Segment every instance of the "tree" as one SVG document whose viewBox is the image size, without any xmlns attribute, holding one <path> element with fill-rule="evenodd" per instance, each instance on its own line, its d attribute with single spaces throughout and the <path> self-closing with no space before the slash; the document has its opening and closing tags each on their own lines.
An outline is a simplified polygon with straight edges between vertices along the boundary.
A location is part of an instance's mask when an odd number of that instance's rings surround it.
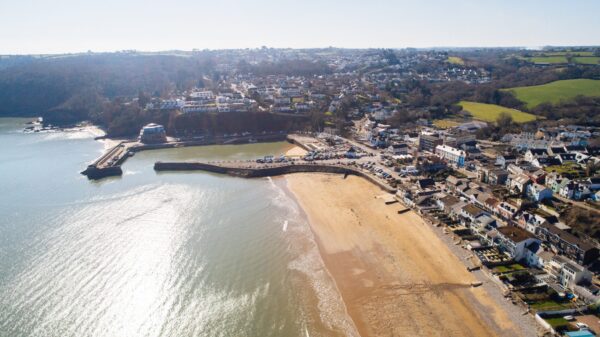
<svg viewBox="0 0 600 337">
<path fill-rule="evenodd" d="M 138 104 L 140 108 L 144 109 L 149 102 L 150 104 L 151 99 L 150 95 L 149 95 L 142 91 L 139 91 L 138 96 Z"/>
<path fill-rule="evenodd" d="M 505 112 L 501 112 L 497 119 L 496 118 L 496 123 L 500 130 L 510 128 L 513 124 L 513 119 L 511 115 L 509 113 Z"/>
<path fill-rule="evenodd" d="M 589 160 L 586 164 L 585 168 L 586 176 L 590 177 L 595 175 L 598 170 L 599 168 L 600 170 L 600 163 L 594 162 L 593 160 Z"/>
</svg>

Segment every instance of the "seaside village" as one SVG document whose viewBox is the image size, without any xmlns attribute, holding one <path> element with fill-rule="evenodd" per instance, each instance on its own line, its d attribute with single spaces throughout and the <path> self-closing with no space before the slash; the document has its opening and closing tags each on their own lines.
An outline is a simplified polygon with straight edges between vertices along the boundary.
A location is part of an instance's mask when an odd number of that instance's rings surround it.
<svg viewBox="0 0 600 337">
<path fill-rule="evenodd" d="M 600 162 L 600 148 L 589 146 L 590 140 L 599 135 L 598 130 L 583 126 L 572 125 L 540 129 L 536 132 L 505 135 L 499 142 L 476 140 L 474 131 L 486 124 L 482 122 L 470 122 L 445 130 L 425 125 L 409 132 L 402 132 L 370 120 L 364 120 L 355 128 L 357 139 L 380 153 L 373 170 L 379 175 L 383 168 L 392 168 L 396 190 L 396 200 L 417 211 L 431 224 L 442 229 L 443 233 L 453 238 L 455 245 L 471 251 L 473 258 L 469 270 L 481 270 L 503 289 L 507 300 L 523 308 L 524 314 L 534 314 L 537 321 L 548 331 L 569 336 L 594 336 L 600 333 L 598 306 L 600 302 L 599 253 L 597 238 L 586 227 L 585 219 L 577 216 L 581 212 L 592 218 L 600 216 L 600 176 L 595 176 L 596 168 Z"/>
<path fill-rule="evenodd" d="M 501 288 L 506 299 L 522 309 L 524 314 L 532 314 L 545 331 L 568 336 L 594 336 L 600 333 L 599 305 L 600 301 L 600 269 L 597 233 L 586 229 L 600 214 L 600 176 L 595 176 L 596 169 L 600 167 L 600 148 L 588 145 L 592 139 L 599 136 L 599 131 L 586 126 L 572 125 L 540 129 L 534 133 L 509 134 L 497 142 L 477 140 L 474 131 L 485 126 L 484 122 L 472 121 L 444 130 L 428 125 L 422 125 L 414 129 L 401 131 L 367 117 L 355 122 L 351 137 L 344 138 L 328 131 L 317 134 L 297 134 L 287 136 L 307 150 L 307 154 L 295 158 L 270 156 L 243 163 L 249 168 L 304 164 L 345 166 L 361 172 L 373 182 L 396 194 L 385 199 L 386 204 L 400 203 L 404 208 L 398 213 L 413 209 L 450 239 L 457 248 L 470 252 L 472 258 L 466 261 L 468 271 L 480 271 Z M 158 125 L 148 125 L 146 136 L 164 141 L 164 130 Z"/>
<path fill-rule="evenodd" d="M 508 134 L 497 141 L 475 139 L 477 131 L 488 126 L 485 122 L 471 120 L 443 129 L 431 124 L 430 120 L 419 120 L 417 128 L 397 129 L 383 123 L 402 103 L 368 93 L 380 83 L 390 82 L 385 74 L 367 75 L 364 79 L 337 73 L 333 75 L 316 76 L 311 78 L 280 76 L 249 77 L 237 74 L 221 87 L 186 92 L 180 98 L 150 101 L 146 109 L 176 109 L 184 113 L 262 111 L 277 114 L 307 114 L 315 109 L 332 114 L 342 108 L 352 119 L 351 134 L 338 135 L 332 123 L 318 134 L 296 134 L 294 140 L 309 152 L 298 159 L 270 156 L 246 163 L 248 168 L 272 165 L 313 164 L 347 166 L 396 193 L 386 203 L 398 203 L 421 214 L 425 220 L 452 240 L 455 247 L 469 252 L 472 258 L 467 261 L 469 271 L 480 271 L 503 290 L 504 296 L 525 314 L 531 314 L 548 333 L 570 336 L 595 336 L 600 333 L 600 276 L 599 249 L 600 228 L 596 219 L 600 216 L 600 147 L 591 146 L 600 135 L 600 129 L 580 125 L 568 125 L 540 128 L 535 132 Z M 457 80 L 448 76 L 467 76 L 458 80 L 482 83 L 488 80 L 485 71 L 471 70 L 466 74 L 452 70 L 437 74 L 403 74 L 407 76 L 426 76 L 430 80 Z M 166 141 L 164 127 L 150 124 L 140 134 L 142 141 L 148 143 Z M 343 102 L 348 95 L 362 103 L 361 109 L 344 107 Z M 257 135 L 222 135 L 223 138 Z"/>
<path fill-rule="evenodd" d="M 434 51 L 404 54 L 391 57 L 377 51 L 369 52 L 349 51 L 322 55 L 306 54 L 300 51 L 284 50 L 248 54 L 244 51 L 230 51 L 229 58 L 244 57 L 251 58 L 253 63 L 264 62 L 274 62 L 290 59 L 319 59 L 335 72 L 309 76 L 267 75 L 255 75 L 243 71 L 238 64 L 225 61 L 215 65 L 215 70 L 221 73 L 220 79 L 216 80 L 206 77 L 201 81 L 202 86 L 181 92 L 174 92 L 167 98 L 154 97 L 151 101 L 146 103 L 146 109 L 169 111 L 177 110 L 183 113 L 210 113 L 259 111 L 287 115 L 307 115 L 313 111 L 326 111 L 332 114 L 346 109 L 348 101 L 354 101 L 363 106 L 379 120 L 390 117 L 395 110 L 408 105 L 398 100 L 380 96 L 392 86 L 397 93 L 408 93 L 411 89 L 403 80 L 438 82 L 457 81 L 478 84 L 490 82 L 491 75 L 485 68 L 465 65 L 447 63 L 448 53 Z M 348 115 L 359 116 L 363 113 L 358 106 L 352 106 Z M 383 68 L 379 71 L 361 74 L 358 70 L 365 67 L 370 68 Z M 429 64 L 428 68 L 418 66 L 422 64 Z"/>
</svg>

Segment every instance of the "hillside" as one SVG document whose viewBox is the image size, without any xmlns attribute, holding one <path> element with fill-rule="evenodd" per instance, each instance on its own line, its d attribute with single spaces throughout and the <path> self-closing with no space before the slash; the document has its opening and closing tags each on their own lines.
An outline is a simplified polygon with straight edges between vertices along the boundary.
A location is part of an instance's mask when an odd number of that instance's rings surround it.
<svg viewBox="0 0 600 337">
<path fill-rule="evenodd" d="M 556 104 L 562 101 L 569 101 L 580 95 L 593 97 L 600 96 L 600 80 L 582 79 L 574 79 L 572 80 L 562 80 L 549 83 L 543 85 L 520 87 L 505 89 L 503 91 L 511 91 L 515 95 L 517 99 L 525 103 L 528 108 L 533 108 L 543 103 L 547 103 Z"/>
<path fill-rule="evenodd" d="M 536 120 L 536 116 L 531 114 L 514 109 L 503 107 L 498 105 L 465 101 L 461 101 L 457 104 L 463 108 L 463 110 L 469 112 L 473 117 L 475 119 L 488 122 L 495 122 L 503 112 L 508 113 L 512 117 L 514 122 L 519 123 L 524 123 Z"/>
</svg>

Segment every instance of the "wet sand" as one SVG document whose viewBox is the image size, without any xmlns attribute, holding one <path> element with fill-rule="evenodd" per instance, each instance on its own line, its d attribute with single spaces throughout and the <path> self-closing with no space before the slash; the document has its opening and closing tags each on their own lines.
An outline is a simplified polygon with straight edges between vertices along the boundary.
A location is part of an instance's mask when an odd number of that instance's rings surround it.
<svg viewBox="0 0 600 337">
<path fill-rule="evenodd" d="M 469 285 L 478 279 L 467 271 L 465 265 L 418 215 L 411 211 L 400 215 L 396 212 L 401 206 L 397 204 L 386 205 L 380 197 L 384 192 L 362 178 L 350 176 L 345 179 L 340 175 L 308 174 L 286 175 L 287 186 L 307 214 L 325 265 L 335 282 L 349 313 L 361 336 L 532 336 L 533 328 L 526 331 L 510 319 L 505 305 L 500 305 L 483 287 L 473 288 Z"/>
</svg>

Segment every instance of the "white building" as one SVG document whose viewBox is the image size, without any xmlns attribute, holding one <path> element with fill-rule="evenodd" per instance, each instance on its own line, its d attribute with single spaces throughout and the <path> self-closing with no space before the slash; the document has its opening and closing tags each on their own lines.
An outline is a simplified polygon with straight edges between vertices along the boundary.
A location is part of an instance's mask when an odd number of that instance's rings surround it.
<svg viewBox="0 0 600 337">
<path fill-rule="evenodd" d="M 441 158 L 446 160 L 449 162 L 453 163 L 459 167 L 464 166 L 466 156 L 465 151 L 458 149 L 445 145 L 438 145 L 435 149 L 435 153 Z"/>
<path fill-rule="evenodd" d="M 591 272 L 584 267 L 564 256 L 557 255 L 548 263 L 547 269 L 550 273 L 556 276 L 557 280 L 563 287 L 573 289 L 574 286 L 585 282 L 590 282 L 592 278 Z"/>
<path fill-rule="evenodd" d="M 212 91 L 195 91 L 191 93 L 190 92 L 189 96 L 191 100 L 214 100 L 215 97 Z"/>
</svg>

